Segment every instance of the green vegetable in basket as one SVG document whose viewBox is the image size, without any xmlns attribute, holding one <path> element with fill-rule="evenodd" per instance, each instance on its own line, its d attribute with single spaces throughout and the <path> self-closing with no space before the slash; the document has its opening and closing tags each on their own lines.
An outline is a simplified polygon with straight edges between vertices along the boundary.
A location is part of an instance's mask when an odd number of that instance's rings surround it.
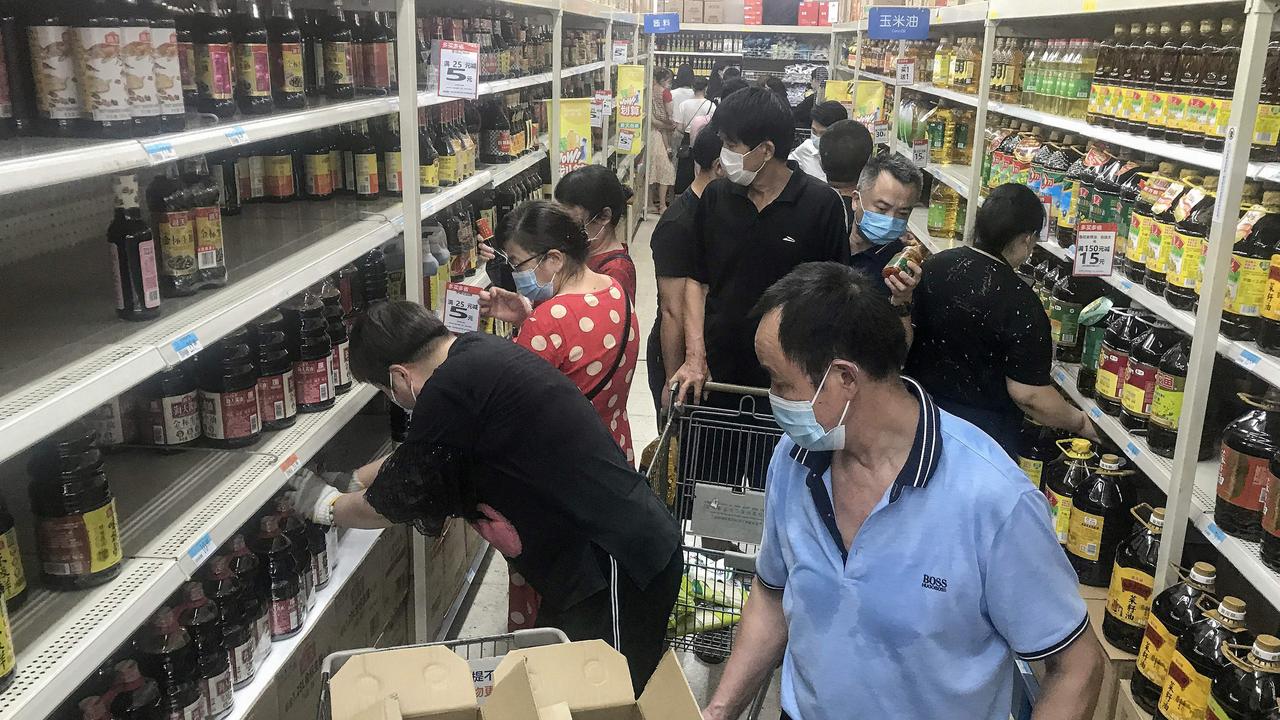
<svg viewBox="0 0 1280 720">
<path fill-rule="evenodd" d="M 673 637 L 714 631 L 731 627 L 741 620 L 741 614 L 734 611 L 703 607 L 691 608 L 691 612 L 673 618 L 673 622 L 669 624 L 668 637 Z"/>
<path fill-rule="evenodd" d="M 732 609 L 741 609 L 745 604 L 748 594 L 739 582 L 732 580 L 727 581 L 715 576 L 726 575 L 722 571 L 712 573 L 699 573 L 708 576 L 705 581 L 696 577 L 690 577 L 686 574 L 682 581 L 681 588 L 683 592 L 688 584 L 688 593 L 699 600 Z"/>
</svg>

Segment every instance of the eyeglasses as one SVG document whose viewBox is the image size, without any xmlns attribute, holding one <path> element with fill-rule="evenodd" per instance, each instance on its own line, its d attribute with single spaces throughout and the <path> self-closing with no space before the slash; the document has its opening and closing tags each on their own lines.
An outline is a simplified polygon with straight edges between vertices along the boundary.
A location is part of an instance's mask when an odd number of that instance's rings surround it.
<svg viewBox="0 0 1280 720">
<path fill-rule="evenodd" d="M 527 264 L 532 261 L 542 258 L 547 254 L 546 252 L 532 256 L 518 263 L 514 263 L 511 259 L 510 256 L 501 250 L 494 248 L 495 258 L 506 264 L 512 271 L 518 271 L 522 266 Z"/>
</svg>

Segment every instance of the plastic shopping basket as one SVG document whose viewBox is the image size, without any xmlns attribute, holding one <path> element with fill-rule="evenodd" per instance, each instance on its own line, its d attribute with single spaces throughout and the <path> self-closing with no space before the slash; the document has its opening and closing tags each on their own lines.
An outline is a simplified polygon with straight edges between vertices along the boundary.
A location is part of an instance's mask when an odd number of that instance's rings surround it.
<svg viewBox="0 0 1280 720">
<path fill-rule="evenodd" d="M 492 673 L 502 658 L 511 651 L 569 642 L 567 637 L 561 630 L 550 628 L 536 628 L 498 635 L 390 648 L 370 648 L 342 651 L 330 654 L 323 661 L 321 671 L 322 686 L 318 716 L 319 720 L 331 720 L 330 706 L 329 679 L 353 656 L 406 648 L 438 645 L 450 648 L 470 664 L 478 694 L 492 686 Z"/>
</svg>

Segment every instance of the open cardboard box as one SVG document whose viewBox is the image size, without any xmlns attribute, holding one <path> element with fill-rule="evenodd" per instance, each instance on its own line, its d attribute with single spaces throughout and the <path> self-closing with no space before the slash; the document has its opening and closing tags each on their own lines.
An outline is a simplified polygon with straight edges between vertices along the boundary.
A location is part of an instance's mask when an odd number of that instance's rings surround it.
<svg viewBox="0 0 1280 720">
<path fill-rule="evenodd" d="M 668 650 L 639 699 L 635 699 L 626 658 L 602 641 L 594 640 L 515 650 L 502 659 L 493 675 L 494 687 L 482 706 L 477 701 L 472 671 L 467 660 L 441 645 L 409 647 L 351 656 L 329 680 L 331 720 L 701 720 L 700 710 L 674 653 Z"/>
</svg>

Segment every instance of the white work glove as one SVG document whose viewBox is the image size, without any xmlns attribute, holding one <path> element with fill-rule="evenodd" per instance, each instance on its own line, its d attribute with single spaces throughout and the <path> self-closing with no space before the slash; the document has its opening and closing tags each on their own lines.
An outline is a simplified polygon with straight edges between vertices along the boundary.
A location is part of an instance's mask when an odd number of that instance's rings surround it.
<svg viewBox="0 0 1280 720">
<path fill-rule="evenodd" d="M 320 475 L 327 484 L 343 493 L 347 493 L 358 492 L 366 488 L 358 479 L 355 471 L 347 471 L 337 472 L 331 471 L 320 473 Z"/>
<path fill-rule="evenodd" d="M 323 477 L 303 467 L 290 479 L 289 484 L 292 489 L 288 494 L 294 507 L 300 515 L 312 522 L 330 527 L 333 523 L 334 504 L 344 493 L 328 484 Z"/>
</svg>

